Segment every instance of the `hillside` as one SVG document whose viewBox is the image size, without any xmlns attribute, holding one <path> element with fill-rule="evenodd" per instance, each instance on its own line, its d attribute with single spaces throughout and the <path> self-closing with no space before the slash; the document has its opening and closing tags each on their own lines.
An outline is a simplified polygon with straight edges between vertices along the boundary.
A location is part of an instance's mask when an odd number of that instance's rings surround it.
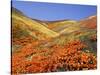
<svg viewBox="0 0 100 75">
<path fill-rule="evenodd" d="M 88 17 L 82 20 L 78 21 L 67 20 L 65 21 L 66 20 L 62 21 L 52 22 L 48 24 L 49 26 L 48 25 L 49 29 L 51 26 L 51 30 L 53 30 L 59 33 L 60 35 L 60 36 L 54 39 L 52 44 L 56 44 L 55 43 L 63 45 L 67 43 L 69 41 L 76 40 L 74 39 L 79 39 L 84 42 L 88 44 L 87 45 L 90 47 L 87 49 L 91 49 L 91 52 L 92 50 L 95 54 L 96 52 L 97 46 L 96 42 L 97 44 L 96 40 L 97 36 L 96 37 L 97 30 L 96 26 L 97 28 L 96 19 L 97 21 L 96 16 L 91 16 L 89 17 Z M 94 37 L 95 41 L 90 40 L 93 39 Z"/>
<path fill-rule="evenodd" d="M 13 23 L 12 26 L 16 26 L 17 28 L 19 26 L 22 30 L 26 30 L 22 28 L 26 28 L 27 33 L 32 36 L 32 34 L 34 38 L 35 33 L 34 35 L 34 31 L 38 31 L 37 32 L 42 34 L 46 37 L 55 37 L 59 35 L 59 34 L 49 29 L 38 22 L 27 17 L 22 14 L 22 13 L 17 10 L 13 8 L 15 10 L 12 10 L 12 19 L 13 17 L 12 22 Z M 19 14 L 21 13 L 21 15 Z M 16 27 L 12 27 L 14 28 Z M 22 24 L 19 24 L 20 23 Z M 13 33 L 13 35 L 14 35 L 14 34 Z M 37 36 L 37 38 L 38 38 L 38 37 Z"/>
<path fill-rule="evenodd" d="M 95 15 L 93 16 L 91 16 L 85 19 L 80 21 L 80 24 L 84 27 L 86 27 L 90 29 L 96 29 L 97 25 L 97 16 Z"/>
</svg>

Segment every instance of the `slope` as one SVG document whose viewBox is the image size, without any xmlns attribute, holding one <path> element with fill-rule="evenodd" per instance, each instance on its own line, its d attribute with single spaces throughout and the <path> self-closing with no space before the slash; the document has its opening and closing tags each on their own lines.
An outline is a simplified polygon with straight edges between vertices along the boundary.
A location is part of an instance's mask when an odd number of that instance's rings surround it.
<svg viewBox="0 0 100 75">
<path fill-rule="evenodd" d="M 18 22 L 25 23 L 23 25 L 19 25 L 21 29 L 22 28 L 23 30 L 23 27 L 28 29 L 26 31 L 30 34 L 31 34 L 32 37 L 34 29 L 36 31 L 37 31 L 47 37 L 54 37 L 59 36 L 59 34 L 49 29 L 36 21 L 29 18 L 21 14 L 20 16 L 20 13 L 16 14 L 16 12 L 13 12 L 16 11 L 16 10 L 14 10 L 14 11 L 13 10 L 12 13 L 12 21 L 13 23 L 15 19 L 17 22 L 15 23 L 20 23 Z M 14 22 L 13 25 L 15 24 Z M 17 11 L 17 13 L 18 11 L 17 9 Z"/>
</svg>

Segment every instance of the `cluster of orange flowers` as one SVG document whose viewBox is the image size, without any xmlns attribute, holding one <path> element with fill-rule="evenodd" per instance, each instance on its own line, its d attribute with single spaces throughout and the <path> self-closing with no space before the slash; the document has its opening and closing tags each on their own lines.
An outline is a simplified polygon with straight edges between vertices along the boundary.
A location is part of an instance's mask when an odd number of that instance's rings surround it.
<svg viewBox="0 0 100 75">
<path fill-rule="evenodd" d="M 96 57 L 93 53 L 87 52 L 82 51 L 82 49 L 87 47 L 84 43 L 79 40 L 74 40 L 76 41 L 72 41 L 63 46 L 55 45 L 49 48 L 49 50 L 47 49 L 40 50 L 36 50 L 34 45 L 32 43 L 27 45 L 22 48 L 21 48 L 20 52 L 12 54 L 12 73 L 36 73 L 49 72 L 66 71 L 71 70 L 69 71 L 77 70 L 92 69 L 96 69 L 97 65 L 97 62 Z"/>
<path fill-rule="evenodd" d="M 13 44 L 22 45 L 23 46 L 29 44 L 27 43 L 32 43 L 33 41 L 31 36 L 27 36 L 27 38 L 25 37 L 19 38 L 15 38 L 12 40 Z"/>
</svg>

